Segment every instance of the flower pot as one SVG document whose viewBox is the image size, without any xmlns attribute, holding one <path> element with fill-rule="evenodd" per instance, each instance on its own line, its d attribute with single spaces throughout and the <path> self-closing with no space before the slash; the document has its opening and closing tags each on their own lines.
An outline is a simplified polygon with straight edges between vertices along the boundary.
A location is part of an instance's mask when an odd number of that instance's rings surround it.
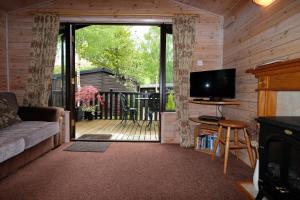
<svg viewBox="0 0 300 200">
<path fill-rule="evenodd" d="M 76 110 L 76 121 L 80 121 L 83 120 L 84 113 L 80 108 L 76 108 L 75 112 Z"/>
<path fill-rule="evenodd" d="M 85 119 L 89 120 L 93 120 L 94 119 L 94 115 L 93 112 L 84 111 L 86 112 L 84 112 L 85 118 Z"/>
</svg>

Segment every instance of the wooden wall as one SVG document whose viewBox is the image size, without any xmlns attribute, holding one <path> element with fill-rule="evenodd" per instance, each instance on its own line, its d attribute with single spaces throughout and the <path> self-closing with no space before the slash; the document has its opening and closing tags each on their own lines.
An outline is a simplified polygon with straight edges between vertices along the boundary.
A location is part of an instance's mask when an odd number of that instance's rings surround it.
<svg viewBox="0 0 300 200">
<path fill-rule="evenodd" d="M 9 23 L 8 32 L 8 46 L 9 60 L 10 90 L 16 93 L 18 101 L 21 105 L 25 89 L 27 77 L 29 73 L 30 53 L 30 49 L 32 38 L 32 28 L 33 20 L 31 16 L 21 16 L 10 14 L 8 17 L 8 25 Z"/>
<path fill-rule="evenodd" d="M 94 16 L 101 18 L 102 17 L 112 16 L 115 18 L 129 17 L 138 19 L 142 17 L 148 19 L 166 18 L 171 19 L 174 14 L 191 14 L 199 16 L 197 26 L 196 41 L 196 45 L 193 57 L 194 61 L 193 71 L 221 68 L 223 60 L 223 17 L 209 13 L 205 11 L 180 4 L 168 0 L 154 1 L 150 0 L 140 1 L 136 0 L 90 1 L 81 0 L 77 1 L 61 0 L 56 0 L 24 9 L 18 10 L 9 14 L 9 65 L 11 90 L 16 93 L 19 103 L 22 103 L 28 72 L 28 68 L 30 60 L 30 50 L 32 22 L 32 13 L 37 12 L 55 12 L 64 17 L 79 17 L 86 18 Z M 200 113 L 210 113 L 212 109 L 205 107 L 191 105 L 192 115 L 194 116 Z M 176 120 L 169 120 L 174 123 L 167 123 L 166 130 L 171 130 L 170 127 L 176 127 Z M 201 67 L 196 66 L 196 61 L 199 59 L 203 60 L 204 65 Z M 176 138 L 170 139 L 171 135 L 168 141 L 179 141 Z"/>
<path fill-rule="evenodd" d="M 210 70 L 221 69 L 223 64 L 223 57 L 222 53 L 223 45 L 223 18 L 208 17 L 200 16 L 199 20 L 196 27 L 197 32 L 195 39 L 196 40 L 195 45 L 195 50 L 193 56 L 193 66 L 191 70 L 192 72 L 199 71 L 205 71 Z M 195 104 L 190 104 L 189 106 L 190 112 L 190 116 L 195 117 L 202 115 L 215 115 L 215 106 L 210 106 Z M 197 60 L 203 60 L 203 66 L 197 66 Z"/>
<path fill-rule="evenodd" d="M 5 12 L 0 10 L 0 91 L 6 91 L 7 89 L 7 73 L 6 56 L 6 14 Z"/>
<path fill-rule="evenodd" d="M 203 11 L 189 7 L 185 7 L 182 5 L 178 5 L 173 2 L 168 0 L 156 1 L 147 0 L 142 2 L 137 0 L 131 0 L 121 1 L 117 0 L 111 1 L 89 1 L 89 2 L 82 0 L 76 2 L 65 0 L 57 0 L 37 5 L 30 8 L 22 9 L 9 14 L 9 61 L 11 80 L 11 88 L 17 95 L 19 102 L 21 102 L 24 94 L 25 84 L 27 79 L 29 60 L 30 62 L 30 45 L 31 39 L 32 17 L 31 13 L 36 11 L 43 12 L 56 12 L 65 17 L 76 16 L 86 17 L 87 16 L 98 16 L 100 20 L 100 16 L 113 16 L 120 19 L 124 16 L 130 16 L 138 19 L 143 16 L 145 18 L 154 18 L 165 17 L 170 18 L 175 14 L 183 13 L 200 15 L 197 27 L 197 43 L 196 45 L 194 59 L 201 59 L 204 61 L 204 65 L 202 69 L 208 69 L 215 66 L 222 67 L 222 17 Z M 192 69 L 196 70 L 197 66 Z"/>
<path fill-rule="evenodd" d="M 222 69 L 223 57 L 222 53 L 223 45 L 223 18 L 218 18 L 211 16 L 200 15 L 196 28 L 197 31 L 195 39 L 195 50 L 193 54 L 193 66 L 191 71 L 202 71 L 218 69 Z M 165 136 L 167 138 L 161 142 L 169 143 L 178 143 L 179 141 L 178 133 L 176 131 L 177 124 L 176 123 L 176 117 L 175 113 L 165 113 L 162 117 L 166 124 L 162 125 L 162 136 Z M 197 117 L 201 115 L 215 115 L 216 111 L 216 107 L 214 106 L 194 104 L 190 103 L 189 105 L 190 117 Z M 203 66 L 197 66 L 197 60 L 203 60 Z M 191 129 L 192 133 L 196 124 L 191 122 Z"/>
<path fill-rule="evenodd" d="M 257 109 L 257 95 L 255 91 L 257 82 L 253 75 L 244 73 L 246 69 L 274 60 L 281 59 L 291 59 L 300 57 L 300 2 L 296 0 L 279 0 L 267 8 L 263 8 L 249 2 L 241 6 L 240 9 L 233 13 L 237 20 L 227 28 L 224 29 L 224 68 L 237 68 L 237 94 L 236 98 L 242 101 L 241 106 L 226 107 L 225 112 L 228 117 L 241 119 L 253 124 Z"/>
<path fill-rule="evenodd" d="M 234 16 L 236 20 L 230 25 L 224 29 L 224 68 L 237 68 L 236 98 L 242 101 L 241 105 L 237 106 L 225 107 L 224 111 L 227 118 L 239 119 L 247 122 L 250 126 L 251 133 L 255 135 L 255 119 L 257 110 L 257 94 L 255 90 L 257 82 L 253 75 L 244 73 L 246 69 L 271 61 L 279 59 L 291 59 L 300 57 L 300 1 L 296 0 L 277 0 L 271 6 L 264 8 L 260 7 L 254 4 L 250 1 L 246 2 L 242 1 L 238 8 L 229 16 Z M 224 24 L 228 22 L 229 18 L 226 18 Z"/>
</svg>

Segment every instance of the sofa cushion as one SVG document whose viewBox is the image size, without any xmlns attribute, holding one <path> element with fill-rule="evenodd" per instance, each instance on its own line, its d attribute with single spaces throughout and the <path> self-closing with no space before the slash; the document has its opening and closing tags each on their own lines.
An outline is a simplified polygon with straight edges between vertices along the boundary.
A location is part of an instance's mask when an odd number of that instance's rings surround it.
<svg viewBox="0 0 300 200">
<path fill-rule="evenodd" d="M 2 98 L 0 98 L 0 128 L 4 128 L 13 124 L 16 123 L 20 122 L 21 120 L 17 114 L 17 112 L 8 105 L 8 101 L 6 99 Z"/>
<path fill-rule="evenodd" d="M 11 92 L 0 92 L 0 98 L 2 99 L 6 99 L 8 103 L 9 109 L 15 111 L 17 113 L 19 108 L 18 106 L 17 99 L 15 94 Z"/>
<path fill-rule="evenodd" d="M 25 149 L 31 148 L 32 147 L 46 139 L 58 133 L 59 133 L 59 124 L 58 122 L 54 122 L 34 121 L 24 121 L 20 123 L 18 123 L 0 130 L 0 135 L 3 135 L 8 134 L 21 136 L 24 138 L 25 142 Z"/>
<path fill-rule="evenodd" d="M 0 163 L 24 151 L 25 147 L 25 141 L 22 136 L 16 135 L 0 135 Z"/>
</svg>

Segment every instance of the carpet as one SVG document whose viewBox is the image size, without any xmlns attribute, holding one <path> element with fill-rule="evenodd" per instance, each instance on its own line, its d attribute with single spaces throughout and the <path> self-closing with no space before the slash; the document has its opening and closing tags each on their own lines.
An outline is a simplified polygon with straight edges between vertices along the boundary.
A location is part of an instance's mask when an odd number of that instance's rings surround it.
<svg viewBox="0 0 300 200">
<path fill-rule="evenodd" d="M 94 141 L 101 140 L 108 140 L 113 136 L 110 134 L 85 134 L 80 137 L 76 139 L 79 140 L 96 140 Z"/>
<path fill-rule="evenodd" d="M 122 142 L 118 143 L 112 143 L 107 151 L 101 154 L 100 153 L 80 152 L 76 153 L 62 150 L 70 144 L 64 144 L 25 166 L 10 176 L 0 181 L 0 199 L 7 200 L 118 200 L 226 200 L 246 200 L 247 196 L 236 186 L 236 182 L 240 180 L 251 180 L 253 170 L 242 162 L 233 156 L 229 156 L 227 176 L 223 174 L 223 164 L 224 160 L 219 158 L 212 161 L 210 155 L 189 149 L 180 148 L 179 145 L 167 145 L 156 143 L 137 143 Z"/>
<path fill-rule="evenodd" d="M 105 152 L 108 147 L 109 147 L 111 143 L 109 142 L 91 142 L 77 141 L 65 149 L 64 150 L 64 151 L 81 152 L 101 152 L 101 153 Z"/>
</svg>

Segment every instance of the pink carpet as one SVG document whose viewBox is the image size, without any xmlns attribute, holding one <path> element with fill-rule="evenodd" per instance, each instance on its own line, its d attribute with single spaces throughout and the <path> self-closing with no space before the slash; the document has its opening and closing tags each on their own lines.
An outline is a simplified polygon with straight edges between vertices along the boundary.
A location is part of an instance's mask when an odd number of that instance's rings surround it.
<svg viewBox="0 0 300 200">
<path fill-rule="evenodd" d="M 176 145 L 163 145 L 156 143 L 113 143 L 104 153 L 67 152 L 63 150 L 68 144 L 61 147 L 50 152 L 21 169 L 14 174 L 0 181 L 0 200 L 7 200 L 13 199 L 44 200 L 144 200 L 194 200 L 199 199 L 208 200 L 212 199 L 216 200 L 227 199 L 233 200 L 246 199 L 247 197 L 239 191 L 236 185 L 236 180 L 249 180 L 251 176 L 251 169 L 240 161 L 236 160 L 232 154 L 229 159 L 228 176 L 223 175 L 223 162 L 219 159 L 212 161 L 209 155 L 181 148 Z"/>
</svg>

